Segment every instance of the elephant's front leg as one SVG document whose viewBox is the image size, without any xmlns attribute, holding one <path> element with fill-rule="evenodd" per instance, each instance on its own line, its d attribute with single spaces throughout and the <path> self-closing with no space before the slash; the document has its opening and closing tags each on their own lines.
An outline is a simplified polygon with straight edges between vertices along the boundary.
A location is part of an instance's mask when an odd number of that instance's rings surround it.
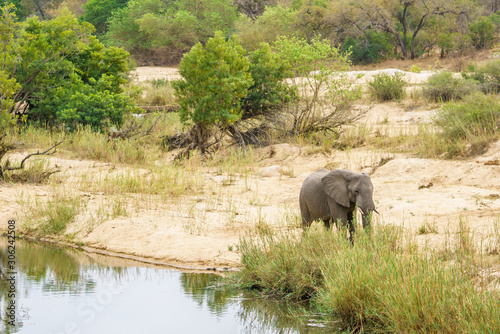
<svg viewBox="0 0 500 334">
<path fill-rule="evenodd" d="M 326 229 L 330 229 L 332 220 L 332 218 L 326 218 L 328 219 L 323 219 L 323 222 Z"/>
<path fill-rule="evenodd" d="M 353 243 L 353 238 L 355 231 L 354 211 L 354 210 L 347 212 L 347 221 L 349 232 L 349 238 L 351 243 Z"/>
</svg>

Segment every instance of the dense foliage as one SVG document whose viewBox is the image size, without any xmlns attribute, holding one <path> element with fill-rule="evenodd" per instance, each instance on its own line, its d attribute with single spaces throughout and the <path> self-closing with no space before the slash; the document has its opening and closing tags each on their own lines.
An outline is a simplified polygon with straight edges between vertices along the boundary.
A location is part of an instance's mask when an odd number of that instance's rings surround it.
<svg viewBox="0 0 500 334">
<path fill-rule="evenodd" d="M 339 46 L 344 51 L 350 50 L 352 63 L 370 63 L 391 57 L 414 58 L 437 51 L 444 57 L 462 55 L 466 50 L 474 48 L 481 49 L 491 47 L 500 27 L 500 17 L 496 13 L 498 5 L 490 1 L 461 0 L 457 1 L 435 0 L 402 1 L 398 0 L 360 0 L 353 2 L 348 0 L 328 1 L 323 0 L 278 2 L 274 0 L 251 1 L 247 0 L 179 0 L 175 1 L 151 0 L 113 0 L 107 1 L 89 0 L 84 5 L 79 20 L 92 23 L 96 29 L 96 34 L 103 37 L 108 45 L 124 47 L 141 63 L 161 65 L 178 63 L 182 57 L 194 45 L 199 42 L 203 44 L 219 30 L 227 36 L 236 34 L 245 48 L 251 51 L 258 49 L 261 42 L 273 43 L 279 36 L 294 36 L 311 40 L 316 37 L 328 40 L 332 45 Z M 48 19 L 59 13 L 62 6 L 75 6 L 75 0 L 0 0 L 0 3 L 15 3 L 17 16 L 23 19 L 33 14 L 42 19 Z"/>
<path fill-rule="evenodd" d="M 237 17 L 236 7 L 231 0 L 188 0 L 169 2 L 158 0 L 130 0 L 126 7 L 114 11 L 111 18 L 107 22 L 109 29 L 105 36 L 105 40 L 111 45 L 124 47 L 130 51 L 138 52 L 142 50 L 152 50 L 162 47 L 167 47 L 171 50 L 185 52 L 199 42 L 205 43 L 213 35 L 214 31 L 220 30 L 226 33 L 231 30 Z"/>
<path fill-rule="evenodd" d="M 113 12 L 126 6 L 129 0 L 109 0 L 105 1 L 97 0 L 88 0 L 84 6 L 84 13 L 79 19 L 90 23 L 94 26 L 96 30 L 96 34 L 100 35 L 106 32 L 108 27 L 107 24 L 107 20 L 111 17 Z"/>
<path fill-rule="evenodd" d="M 182 122 L 195 125 L 194 143 L 203 153 L 206 149 L 208 132 L 211 125 L 225 127 L 239 120 L 242 116 L 241 99 L 246 96 L 248 89 L 253 83 L 249 70 L 249 61 L 245 55 L 245 51 L 235 39 L 226 40 L 221 32 L 217 32 L 214 38 L 210 38 L 204 48 L 200 42 L 194 46 L 183 58 L 178 70 L 183 79 L 173 83 L 180 106 L 179 112 Z"/>
<path fill-rule="evenodd" d="M 106 47 L 92 35 L 93 27 L 87 23 L 79 23 L 75 16 L 65 11 L 54 19 L 41 21 L 38 17 L 32 17 L 23 22 L 16 22 L 11 7 L 3 7 L 2 30 L 6 32 L 1 54 L 3 61 L 0 77 L 2 84 L 2 109 L 15 113 L 20 113 L 20 106 L 26 103 L 29 107 L 28 120 L 51 126 L 64 125 L 71 130 L 80 125 L 89 125 L 99 130 L 109 122 L 121 124 L 123 114 L 134 109 L 129 98 L 123 94 L 122 85 L 127 81 L 125 76 L 129 69 L 127 51 L 113 47 Z"/>
</svg>

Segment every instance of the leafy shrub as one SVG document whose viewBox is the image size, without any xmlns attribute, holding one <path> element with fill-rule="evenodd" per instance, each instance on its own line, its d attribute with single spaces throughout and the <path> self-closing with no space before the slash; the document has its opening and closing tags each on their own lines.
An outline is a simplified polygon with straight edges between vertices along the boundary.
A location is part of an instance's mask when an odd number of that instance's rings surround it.
<svg viewBox="0 0 500 334">
<path fill-rule="evenodd" d="M 485 93 L 498 93 L 500 90 L 500 60 L 496 59 L 488 62 L 482 66 L 473 65 L 469 66 L 468 71 L 463 73 L 464 78 L 476 80 L 478 83 L 478 88 Z"/>
<path fill-rule="evenodd" d="M 355 39 L 356 38 L 349 36 L 343 43 L 342 48 L 343 52 L 350 51 L 350 58 L 354 64 L 361 64 L 376 63 L 381 60 L 392 54 L 393 46 L 386 34 L 369 30 L 362 35 Z"/>
<path fill-rule="evenodd" d="M 375 75 L 372 81 L 368 83 L 369 91 L 372 97 L 380 101 L 386 101 L 390 100 L 401 99 L 404 95 L 404 91 L 406 84 L 403 78 L 404 74 L 397 72 L 392 75 L 382 73 Z"/>
<path fill-rule="evenodd" d="M 446 104 L 442 109 L 433 119 L 434 123 L 442 130 L 438 135 L 442 138 L 448 157 L 473 155 L 482 153 L 489 143 L 498 139 L 500 132 L 500 103 L 496 97 L 487 95 L 478 92 L 467 97 L 463 102 Z"/>
<path fill-rule="evenodd" d="M 242 99 L 243 119 L 250 118 L 270 112 L 278 106 L 288 102 L 294 98 L 295 94 L 294 89 L 284 82 L 290 64 L 285 64 L 277 54 L 273 53 L 268 43 L 262 43 L 259 49 L 252 53 L 250 57 L 250 63 L 249 70 L 254 83 L 249 87 L 247 95 Z"/>
<path fill-rule="evenodd" d="M 52 127 L 64 123 L 72 129 L 76 128 L 77 124 L 90 125 L 96 129 L 100 129 L 109 122 L 120 124 L 123 114 L 134 109 L 131 100 L 124 95 L 122 86 L 127 82 L 126 74 L 129 70 L 128 53 L 121 48 L 107 47 L 91 35 L 93 28 L 88 22 L 79 23 L 75 16 L 65 9 L 61 14 L 52 20 L 41 21 L 36 17 L 30 18 L 22 24 L 8 25 L 13 31 L 9 31 L 13 47 L 4 48 L 2 58 L 12 61 L 3 68 L 9 71 L 7 75 L 16 80 L 17 89 L 10 104 L 26 102 L 30 108 L 26 121 L 34 121 Z M 8 24 L 8 17 L 4 16 L 0 25 Z M 0 82 L 3 76 L 0 72 Z"/>
<path fill-rule="evenodd" d="M 291 103 L 286 105 L 272 122 L 276 130 L 282 132 L 285 136 L 292 135 L 306 134 L 316 132 L 329 132 L 338 133 L 341 126 L 350 123 L 359 118 L 363 110 L 354 111 L 350 108 L 353 102 L 361 96 L 361 88 L 352 84 L 345 75 L 345 71 L 349 69 L 350 63 L 347 54 L 332 46 L 327 40 L 316 38 L 309 41 L 303 38 L 280 36 L 274 44 L 275 51 L 290 70 L 287 74 L 289 84 L 295 89 L 296 97 Z"/>
<path fill-rule="evenodd" d="M 411 66 L 410 71 L 410 72 L 415 73 L 421 73 L 422 70 L 421 69 L 418 65 L 415 64 Z"/>
<path fill-rule="evenodd" d="M 452 72 L 444 71 L 430 77 L 423 87 L 423 94 L 431 100 L 444 102 L 452 100 L 457 100 L 461 99 L 465 96 L 471 94 L 477 87 L 476 81 L 469 79 L 455 78 Z"/>
<path fill-rule="evenodd" d="M 469 24 L 470 34 L 471 40 L 473 45 L 478 49 L 483 49 L 487 47 L 493 41 L 494 37 L 494 32 L 496 28 L 492 21 L 489 17 L 482 16 L 479 21 Z"/>
<path fill-rule="evenodd" d="M 196 44 L 189 53 L 185 54 L 179 67 L 179 72 L 183 78 L 172 83 L 180 105 L 179 112 L 182 123 L 195 126 L 194 144 L 204 153 L 208 145 L 209 127 L 217 125 L 223 128 L 240 119 L 242 115 L 241 100 L 247 93 L 248 89 L 253 83 L 249 70 L 249 61 L 245 55 L 245 51 L 237 41 L 233 39 L 226 40 L 221 31 L 209 39 L 204 49 L 201 43 Z"/>
</svg>

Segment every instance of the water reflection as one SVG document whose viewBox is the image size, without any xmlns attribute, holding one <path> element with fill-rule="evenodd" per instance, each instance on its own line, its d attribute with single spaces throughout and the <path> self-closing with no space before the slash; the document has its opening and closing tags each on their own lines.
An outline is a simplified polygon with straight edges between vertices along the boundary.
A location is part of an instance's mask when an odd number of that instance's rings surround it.
<svg viewBox="0 0 500 334">
<path fill-rule="evenodd" d="M 172 333 L 305 333 L 332 332 L 332 329 L 305 326 L 307 319 L 289 315 L 297 313 L 297 306 L 271 302 L 219 287 L 221 277 L 213 274 L 199 273 L 186 273 L 158 268 L 144 268 L 143 264 L 106 257 L 87 254 L 76 251 L 27 242 L 16 241 L 16 257 L 17 267 L 15 304 L 16 308 L 16 323 L 9 326 L 8 307 L 10 300 L 8 295 L 9 285 L 7 278 L 7 244 L 5 238 L 0 238 L 0 333 L 7 333 Z"/>
</svg>

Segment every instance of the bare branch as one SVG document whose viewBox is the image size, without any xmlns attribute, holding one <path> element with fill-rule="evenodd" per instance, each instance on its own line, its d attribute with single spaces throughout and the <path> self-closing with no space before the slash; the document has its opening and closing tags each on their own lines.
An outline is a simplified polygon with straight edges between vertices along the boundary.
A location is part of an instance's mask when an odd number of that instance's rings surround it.
<svg viewBox="0 0 500 334">
<path fill-rule="evenodd" d="M 8 160 L 5 167 L 5 170 L 19 170 L 24 168 L 24 164 L 30 157 L 38 155 L 51 155 L 55 153 L 56 153 L 56 147 L 60 145 L 63 141 L 60 141 L 60 142 L 56 144 L 48 149 L 46 151 L 42 152 L 37 151 L 36 153 L 32 153 L 25 156 L 21 163 L 19 167 L 12 167 L 8 166 Z"/>
</svg>

